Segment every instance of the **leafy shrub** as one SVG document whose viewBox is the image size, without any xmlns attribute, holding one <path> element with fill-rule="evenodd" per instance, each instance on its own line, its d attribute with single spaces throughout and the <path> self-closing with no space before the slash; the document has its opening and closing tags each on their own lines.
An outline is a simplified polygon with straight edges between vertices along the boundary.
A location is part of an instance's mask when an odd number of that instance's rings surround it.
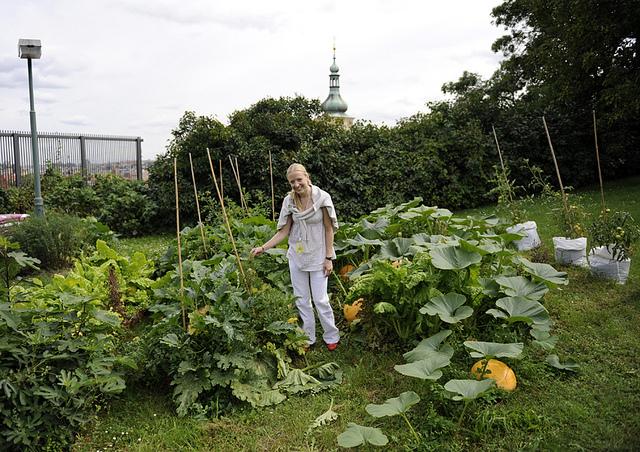
<svg viewBox="0 0 640 452">
<path fill-rule="evenodd" d="M 108 238 L 112 235 L 108 229 L 94 219 L 86 220 L 73 216 L 52 211 L 47 213 L 45 217 L 32 216 L 25 220 L 12 226 L 9 233 L 12 239 L 20 244 L 21 249 L 29 255 L 40 260 L 42 269 L 55 269 L 69 266 L 73 258 L 79 256 L 83 250 L 89 250 L 93 248 L 98 238 Z"/>
<path fill-rule="evenodd" d="M 32 211 L 34 207 L 34 191 L 32 179 L 26 181 L 19 187 L 11 187 L 7 189 L 8 203 L 8 211 L 12 213 L 26 213 Z"/>
<path fill-rule="evenodd" d="M 152 226 L 149 219 L 153 217 L 155 210 L 155 205 L 147 195 L 147 189 L 143 181 L 130 181 L 118 176 L 110 175 L 97 176 L 93 187 L 97 196 L 99 208 L 95 216 L 102 222 L 123 235 L 134 236 L 150 230 Z"/>
<path fill-rule="evenodd" d="M 38 271 L 36 264 L 40 264 L 38 260 L 27 256 L 24 252 L 18 251 L 19 247 L 19 243 L 11 242 L 5 237 L 0 235 L 0 300 L 4 301 L 11 302 L 11 288 L 16 278 L 23 268 L 28 267 Z"/>
<path fill-rule="evenodd" d="M 107 396 L 121 392 L 125 387 L 123 365 L 135 366 L 131 361 L 119 355 L 119 319 L 116 314 L 101 309 L 92 298 L 66 295 L 53 284 L 41 288 L 35 293 L 22 292 L 14 303 L 0 303 L 0 332 L 2 351 L 0 357 L 0 450 L 66 450 L 71 444 L 73 432 L 93 418 Z"/>
<path fill-rule="evenodd" d="M 9 194 L 7 190 L 3 188 L 0 188 L 0 213 L 13 213 L 10 202 Z"/>
<path fill-rule="evenodd" d="M 327 382 L 280 390 L 273 385 L 289 374 L 291 361 L 288 352 L 301 352 L 307 340 L 302 330 L 284 320 L 290 316 L 292 297 L 278 290 L 265 287 L 256 290 L 250 295 L 237 286 L 238 273 L 231 257 L 223 258 L 218 257 L 205 262 L 186 260 L 183 267 L 185 296 L 180 295 L 177 270 L 169 272 L 154 285 L 158 303 L 150 308 L 156 321 L 149 333 L 143 339 L 147 353 L 145 378 L 151 377 L 161 381 L 168 377 L 174 389 L 173 393 L 178 415 L 212 416 L 218 414 L 234 401 L 243 400 L 254 406 L 274 405 L 286 399 L 286 392 L 315 391 L 331 386 Z M 186 307 L 187 317 L 181 311 L 182 305 Z M 330 366 L 331 380 L 335 370 Z M 187 329 L 183 329 L 183 322 L 187 322 Z"/>
<path fill-rule="evenodd" d="M 89 186 L 82 176 L 78 174 L 67 176 L 63 176 L 58 170 L 53 167 L 48 167 L 43 176 L 42 181 L 42 190 L 45 206 L 49 209 L 55 209 L 62 212 L 82 217 L 95 215 L 95 210 L 99 200 L 93 188 Z"/>
</svg>

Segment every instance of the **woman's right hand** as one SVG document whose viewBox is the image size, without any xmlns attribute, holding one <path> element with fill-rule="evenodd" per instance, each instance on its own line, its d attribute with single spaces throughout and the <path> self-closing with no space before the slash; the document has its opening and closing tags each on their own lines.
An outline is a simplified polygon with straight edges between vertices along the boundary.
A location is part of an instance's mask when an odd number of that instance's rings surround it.
<svg viewBox="0 0 640 452">
<path fill-rule="evenodd" d="M 251 253 L 252 256 L 257 256 L 263 253 L 265 250 L 263 246 L 261 246 L 259 247 L 253 248 L 250 253 Z"/>
</svg>

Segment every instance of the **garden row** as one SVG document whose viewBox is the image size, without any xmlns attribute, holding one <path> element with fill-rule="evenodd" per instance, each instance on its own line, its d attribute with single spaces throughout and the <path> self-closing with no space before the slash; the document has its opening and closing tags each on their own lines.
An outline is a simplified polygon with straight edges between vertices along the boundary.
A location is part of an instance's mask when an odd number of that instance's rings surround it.
<svg viewBox="0 0 640 452">
<path fill-rule="evenodd" d="M 202 418 L 216 417 L 245 402 L 256 408 L 280 403 L 293 394 L 317 393 L 341 382 L 341 366 L 332 362 L 301 365 L 305 339 L 293 312 L 284 247 L 270 250 L 264 259 L 247 259 L 249 249 L 274 234 L 274 224 L 262 217 L 244 217 L 236 211 L 230 224 L 241 258 L 236 260 L 227 230 L 222 225 L 182 230 L 179 249 L 176 241 L 155 265 L 139 252 L 127 260 L 101 239 L 96 242 L 96 251 L 75 261 L 67 275 L 54 275 L 49 281 L 33 278 L 15 282 L 8 278 L 0 309 L 0 372 L 2 424 L 0 434 L 5 449 L 63 447 L 72 441 L 72 433 L 94 418 L 97 409 L 131 383 L 142 383 L 171 390 L 177 413 Z M 363 337 L 370 347 L 402 347 L 407 362 L 396 365 L 398 373 L 427 381 L 424 393 L 401 394 L 384 405 L 366 410 L 376 416 L 403 413 L 419 399 L 431 401 L 443 415 L 451 412 L 450 404 L 482 397 L 500 400 L 493 379 L 477 381 L 505 366 L 494 359 L 539 359 L 559 368 L 572 368 L 550 352 L 556 340 L 543 298 L 550 288 L 567 283 L 566 275 L 545 264 L 532 262 L 515 252 L 512 243 L 523 235 L 508 233 L 497 218 L 456 218 L 448 210 L 422 206 L 417 198 L 409 203 L 382 208 L 340 229 L 335 242 L 345 279 L 332 279 L 332 301 L 343 315 L 338 317 L 345 337 Z M 354 424 L 338 439 L 346 447 L 364 441 L 384 443 L 383 432 Z M 4 238 L 3 264 L 15 276 L 20 268 L 36 264 Z M 468 371 L 477 359 L 477 375 Z M 415 430 L 415 441 L 420 441 L 420 432 Z"/>
</svg>

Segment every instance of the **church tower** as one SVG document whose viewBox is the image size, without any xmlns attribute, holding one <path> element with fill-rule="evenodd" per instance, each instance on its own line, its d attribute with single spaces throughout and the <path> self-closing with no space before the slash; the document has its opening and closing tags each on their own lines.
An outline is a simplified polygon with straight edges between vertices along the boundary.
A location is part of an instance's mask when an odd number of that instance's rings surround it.
<svg viewBox="0 0 640 452">
<path fill-rule="evenodd" d="M 335 49 L 335 45 L 334 43 L 333 52 L 333 63 L 330 67 L 330 73 L 329 77 L 330 83 L 330 87 L 329 94 L 325 101 L 321 104 L 322 109 L 330 116 L 337 119 L 339 121 L 346 127 L 350 127 L 353 123 L 354 118 L 347 115 L 346 112 L 349 106 L 342 98 L 340 94 L 339 77 L 339 69 L 336 63 Z"/>
</svg>

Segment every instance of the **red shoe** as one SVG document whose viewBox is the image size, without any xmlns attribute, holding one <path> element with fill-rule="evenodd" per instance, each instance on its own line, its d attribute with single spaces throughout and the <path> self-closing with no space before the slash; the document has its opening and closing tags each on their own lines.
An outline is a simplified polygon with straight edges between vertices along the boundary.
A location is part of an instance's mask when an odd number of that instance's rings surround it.
<svg viewBox="0 0 640 452">
<path fill-rule="evenodd" d="M 330 343 L 326 344 L 327 349 L 330 351 L 334 351 L 336 350 L 338 346 L 338 342 L 334 343 Z"/>
</svg>

